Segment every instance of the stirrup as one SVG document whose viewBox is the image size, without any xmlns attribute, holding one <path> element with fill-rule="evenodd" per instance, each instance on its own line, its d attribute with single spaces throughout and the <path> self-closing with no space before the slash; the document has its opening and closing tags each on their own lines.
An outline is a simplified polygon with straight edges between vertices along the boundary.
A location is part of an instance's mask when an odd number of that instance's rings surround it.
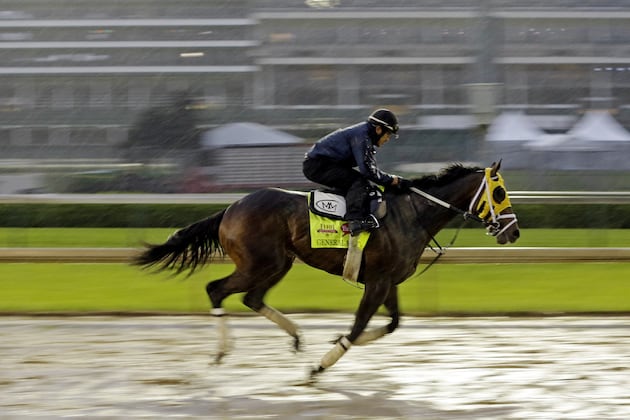
<svg viewBox="0 0 630 420">
<path fill-rule="evenodd" d="M 363 219 L 359 220 L 353 220 L 349 221 L 348 227 L 350 228 L 351 236 L 357 236 L 360 232 L 368 230 L 377 229 L 381 226 L 380 225 L 377 219 L 374 215 L 371 214 Z"/>
</svg>

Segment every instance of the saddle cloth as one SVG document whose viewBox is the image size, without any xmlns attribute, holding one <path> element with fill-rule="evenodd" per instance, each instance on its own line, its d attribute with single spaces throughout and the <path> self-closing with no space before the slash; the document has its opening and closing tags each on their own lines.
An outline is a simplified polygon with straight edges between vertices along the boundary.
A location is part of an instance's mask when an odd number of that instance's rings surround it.
<svg viewBox="0 0 630 420">
<path fill-rule="evenodd" d="M 309 218 L 310 227 L 311 245 L 312 248 L 338 248 L 347 249 L 350 236 L 350 232 L 347 221 L 343 220 L 343 216 L 345 213 L 345 200 L 343 196 L 321 191 L 312 191 L 308 196 Z M 366 245 L 371 232 L 366 231 L 359 233 L 358 242 L 358 247 L 362 250 Z M 322 206 L 317 206 L 318 202 Z"/>
</svg>

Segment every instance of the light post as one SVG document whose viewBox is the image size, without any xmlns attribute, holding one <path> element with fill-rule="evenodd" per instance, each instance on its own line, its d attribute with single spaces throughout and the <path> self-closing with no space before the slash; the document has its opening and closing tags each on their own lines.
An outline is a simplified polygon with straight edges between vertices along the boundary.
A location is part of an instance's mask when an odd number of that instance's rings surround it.
<svg viewBox="0 0 630 420">
<path fill-rule="evenodd" d="M 496 48 L 498 34 L 497 21 L 491 14 L 490 0 L 479 0 L 479 27 L 477 33 L 477 54 L 473 72 L 475 81 L 466 85 L 470 110 L 476 121 L 476 128 L 473 133 L 476 156 L 480 157 L 488 127 L 496 116 L 496 107 L 499 102 L 502 84 L 497 82 L 497 74 L 495 66 Z"/>
</svg>

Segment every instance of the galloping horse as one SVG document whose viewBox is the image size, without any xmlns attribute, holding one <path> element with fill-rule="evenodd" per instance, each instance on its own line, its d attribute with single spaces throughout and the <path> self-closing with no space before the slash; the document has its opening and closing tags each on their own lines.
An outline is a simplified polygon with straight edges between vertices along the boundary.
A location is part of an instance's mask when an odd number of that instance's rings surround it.
<svg viewBox="0 0 630 420">
<path fill-rule="evenodd" d="M 177 231 L 162 245 L 149 245 L 133 262 L 146 267 L 155 265 L 161 269 L 188 270 L 192 272 L 216 253 L 226 253 L 236 266 L 234 272 L 227 277 L 209 282 L 206 288 L 218 325 L 218 363 L 227 351 L 227 328 L 222 301 L 234 293 L 244 292 L 243 304 L 275 323 L 293 337 L 296 351 L 300 343 L 298 327 L 284 315 L 264 302 L 265 294 L 283 278 L 297 258 L 309 265 L 336 275 L 342 274 L 346 249 L 311 249 L 306 193 L 268 188 L 254 192 L 235 202 L 226 209 Z M 498 173 L 500 162 L 485 169 L 452 165 L 438 174 L 413 180 L 414 192 L 384 191 L 388 209 L 381 228 L 372 232 L 365 249 L 358 280 L 365 286 L 350 333 L 339 338 L 311 374 L 311 378 L 336 363 L 351 346 L 365 344 L 394 331 L 399 325 L 398 286 L 415 272 L 423 251 L 431 239 L 459 212 L 484 222 L 499 244 L 517 241 L 519 230 L 502 178 Z M 366 331 L 369 321 L 382 304 L 391 318 L 388 325 Z"/>
</svg>

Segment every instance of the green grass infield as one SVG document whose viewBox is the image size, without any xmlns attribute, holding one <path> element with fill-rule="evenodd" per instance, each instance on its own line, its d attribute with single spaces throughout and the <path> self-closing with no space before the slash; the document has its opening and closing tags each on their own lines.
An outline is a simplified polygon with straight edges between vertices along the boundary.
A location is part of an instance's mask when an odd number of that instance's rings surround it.
<svg viewBox="0 0 630 420">
<path fill-rule="evenodd" d="M 476 314 L 496 314 L 609 313 L 630 312 L 630 263 L 584 263 L 576 264 L 437 264 L 424 274 L 409 279 L 399 287 L 402 313 L 419 315 Z M 204 287 L 207 282 L 229 274 L 233 268 L 233 264 L 211 264 L 191 276 L 153 273 L 122 264 L 0 263 L 0 313 L 86 313 L 109 312 L 140 313 L 207 313 L 209 306 Z M 355 312 L 363 291 L 338 278 L 302 264 L 296 264 L 283 281 L 270 291 L 267 302 L 281 310 L 289 312 L 316 311 Z M 240 302 L 241 294 L 226 299 L 225 306 L 229 311 L 250 311 Z"/>
<path fill-rule="evenodd" d="M 424 274 L 407 280 L 399 287 L 402 313 L 422 315 L 479 314 L 617 313 L 630 311 L 630 263 L 524 264 L 437 264 Z M 231 264 L 211 264 L 191 276 L 154 273 L 124 264 L 50 263 L 1 263 L 0 268 L 0 313 L 88 313 L 111 312 L 140 313 L 207 313 L 209 306 L 204 289 L 206 282 L 226 276 L 234 269 Z M 313 311 L 355 312 L 363 291 L 343 282 L 340 278 L 297 263 L 284 280 L 269 293 L 267 303 L 288 312 Z M 0 232 L 0 247 L 137 247 L 143 242 L 162 242 L 174 229 L 102 229 L 2 228 Z M 590 247 L 624 247 L 630 245 L 630 229 L 597 230 L 575 229 L 532 229 L 523 232 L 517 246 Z M 484 235 L 483 229 L 463 229 L 453 246 L 496 246 L 494 239 Z M 240 301 L 240 294 L 226 299 L 225 305 L 228 310 L 249 312 Z M 442 245 L 449 243 L 455 232 L 446 229 L 437 238 Z"/>
<path fill-rule="evenodd" d="M 0 247 L 138 247 L 144 242 L 159 243 L 164 241 L 176 229 L 164 228 L 0 228 Z M 521 237 L 515 245 L 526 247 L 624 247 L 630 246 L 630 229 L 528 229 L 521 231 Z M 498 246 L 493 238 L 486 235 L 484 229 L 480 228 L 460 229 L 453 246 L 462 247 L 489 247 Z M 456 233 L 455 229 L 445 229 L 436 237 L 440 244 L 444 246 L 451 242 Z"/>
</svg>

